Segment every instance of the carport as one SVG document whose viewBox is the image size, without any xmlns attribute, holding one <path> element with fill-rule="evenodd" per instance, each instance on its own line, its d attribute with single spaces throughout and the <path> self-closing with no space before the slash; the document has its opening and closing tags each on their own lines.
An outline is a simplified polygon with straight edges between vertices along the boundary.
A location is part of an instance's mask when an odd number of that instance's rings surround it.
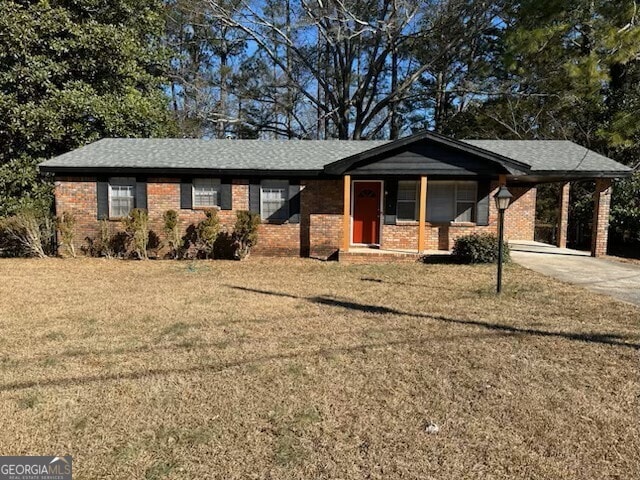
<svg viewBox="0 0 640 480">
<path fill-rule="evenodd" d="M 591 241 L 591 256 L 597 257 L 606 255 L 607 251 L 609 220 L 613 179 L 631 176 L 632 170 L 600 154 L 569 141 L 553 140 L 544 141 L 526 140 L 467 140 L 466 142 L 501 155 L 527 163 L 532 166 L 531 171 L 525 176 L 507 176 L 507 186 L 533 186 L 545 183 L 561 183 L 556 247 L 566 248 L 569 218 L 569 207 L 571 182 L 580 181 L 595 181 L 595 189 L 593 194 L 594 204 Z"/>
</svg>

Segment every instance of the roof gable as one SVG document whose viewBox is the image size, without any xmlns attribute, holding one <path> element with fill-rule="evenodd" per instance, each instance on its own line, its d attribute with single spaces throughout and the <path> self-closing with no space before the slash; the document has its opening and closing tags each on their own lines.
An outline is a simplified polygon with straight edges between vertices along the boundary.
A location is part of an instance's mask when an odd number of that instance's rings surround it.
<svg viewBox="0 0 640 480">
<path fill-rule="evenodd" d="M 438 147 L 440 152 L 451 152 L 456 155 L 441 155 L 432 151 L 431 155 L 437 156 L 439 161 L 443 163 L 456 162 L 456 157 L 459 162 L 461 155 L 466 157 L 468 166 L 475 162 L 481 168 L 488 163 L 501 167 L 505 173 L 516 175 L 526 174 L 530 168 L 528 164 L 502 155 L 498 153 L 488 151 L 473 145 L 430 132 L 424 132 L 381 145 L 340 160 L 325 166 L 325 172 L 331 174 L 343 174 L 355 168 L 361 168 L 372 163 L 382 161 L 391 156 L 407 150 L 421 150 L 415 146 L 428 143 Z M 425 157 L 425 166 L 424 174 L 428 173 L 426 168 L 429 157 Z M 421 170 L 416 168 L 416 174 Z"/>
</svg>

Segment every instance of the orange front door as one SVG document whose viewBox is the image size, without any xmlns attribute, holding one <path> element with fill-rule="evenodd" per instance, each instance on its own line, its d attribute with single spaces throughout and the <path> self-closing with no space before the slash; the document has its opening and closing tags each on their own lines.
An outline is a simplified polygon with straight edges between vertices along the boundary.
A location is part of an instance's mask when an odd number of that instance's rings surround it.
<svg viewBox="0 0 640 480">
<path fill-rule="evenodd" d="M 360 181 L 354 182 L 353 197 L 353 235 L 352 242 L 355 244 L 380 244 L 379 236 L 380 214 L 381 186 L 381 182 L 371 182 Z"/>
</svg>

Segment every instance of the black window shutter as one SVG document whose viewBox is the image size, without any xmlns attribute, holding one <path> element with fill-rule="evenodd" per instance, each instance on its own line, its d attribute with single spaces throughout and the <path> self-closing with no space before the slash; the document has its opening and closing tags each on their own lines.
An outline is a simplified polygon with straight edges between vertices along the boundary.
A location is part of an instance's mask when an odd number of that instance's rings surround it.
<svg viewBox="0 0 640 480">
<path fill-rule="evenodd" d="M 398 180 L 387 180 L 384 184 L 385 188 L 384 213 L 384 224 L 391 225 L 396 224 L 397 197 L 398 195 Z"/>
<path fill-rule="evenodd" d="M 480 226 L 485 226 L 489 225 L 489 213 L 491 186 L 489 180 L 482 180 L 478 182 L 477 195 L 477 207 L 476 224 Z"/>
<path fill-rule="evenodd" d="M 147 184 L 146 180 L 136 180 L 136 188 L 135 207 L 141 209 L 147 209 Z"/>
<path fill-rule="evenodd" d="M 300 203 L 301 187 L 298 181 L 292 181 L 289 186 L 289 223 L 300 223 Z"/>
<path fill-rule="evenodd" d="M 97 184 L 97 220 L 107 219 L 109 215 L 108 183 L 107 179 L 98 179 Z"/>
<path fill-rule="evenodd" d="M 256 213 L 260 214 L 260 184 L 258 181 L 252 180 L 249 186 L 249 210 Z"/>
<path fill-rule="evenodd" d="M 180 209 L 192 209 L 192 182 L 189 178 L 181 181 L 180 188 Z"/>
<path fill-rule="evenodd" d="M 220 205 L 219 205 L 222 210 L 232 210 L 232 187 L 231 180 L 222 180 L 220 187 Z"/>
</svg>

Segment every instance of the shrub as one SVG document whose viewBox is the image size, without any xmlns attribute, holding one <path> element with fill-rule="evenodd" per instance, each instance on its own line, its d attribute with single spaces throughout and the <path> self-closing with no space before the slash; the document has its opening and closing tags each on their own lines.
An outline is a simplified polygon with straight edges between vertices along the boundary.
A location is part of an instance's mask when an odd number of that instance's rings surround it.
<svg viewBox="0 0 640 480">
<path fill-rule="evenodd" d="M 163 214 L 164 228 L 164 232 L 170 252 L 170 256 L 173 258 L 178 258 L 181 244 L 180 234 L 178 221 L 179 217 L 178 212 L 174 210 L 168 210 Z"/>
<path fill-rule="evenodd" d="M 259 214 L 253 212 L 241 210 L 236 212 L 237 217 L 233 234 L 233 241 L 235 249 L 234 256 L 236 259 L 241 260 L 249 256 L 251 248 L 257 244 L 258 240 L 258 226 L 260 225 L 261 221 Z"/>
<path fill-rule="evenodd" d="M 0 236 L 4 238 L 0 243 L 14 250 L 8 253 L 13 256 L 32 256 L 42 258 L 47 257 L 53 250 L 53 240 L 55 236 L 55 225 L 51 215 L 43 211 L 29 207 L 25 207 L 13 215 L 0 220 Z"/>
<path fill-rule="evenodd" d="M 498 259 L 498 236 L 491 234 L 472 234 L 464 236 L 458 237 L 455 241 L 452 254 L 454 258 L 463 263 L 496 263 Z M 503 261 L 509 261 L 510 256 L 508 245 L 504 245 Z"/>
<path fill-rule="evenodd" d="M 139 259 L 148 259 L 147 249 L 149 242 L 148 215 L 147 210 L 135 208 L 131 210 L 128 216 L 123 219 L 123 227 L 128 239 L 128 246 L 131 252 L 136 255 Z"/>
<path fill-rule="evenodd" d="M 70 256 L 75 258 L 76 254 L 74 244 L 76 219 L 72 213 L 64 211 L 61 216 L 56 217 L 56 226 L 60 234 L 61 241 L 62 245 Z"/>
<path fill-rule="evenodd" d="M 100 219 L 98 226 L 99 226 L 98 235 L 94 238 L 88 237 L 86 238 L 88 246 L 85 252 L 94 257 L 105 257 L 109 258 L 113 257 L 114 253 L 112 241 L 111 223 L 106 219 Z"/>
<path fill-rule="evenodd" d="M 113 232 L 112 222 L 106 219 L 100 219 L 98 225 L 98 234 L 94 237 L 85 237 L 87 245 L 82 247 L 83 252 L 88 255 L 94 257 L 104 257 L 108 258 L 119 257 L 124 257 L 127 253 L 128 245 L 131 243 L 130 236 L 127 232 Z"/>
<path fill-rule="evenodd" d="M 26 255 L 22 246 L 17 240 L 9 235 L 6 230 L 4 226 L 6 219 L 0 217 L 0 257 L 17 257 Z"/>
<path fill-rule="evenodd" d="M 206 218 L 196 225 L 196 247 L 199 253 L 204 256 L 204 258 L 213 258 L 213 248 L 220 231 L 220 225 L 217 213 L 217 209 L 206 209 L 205 214 Z"/>
</svg>

